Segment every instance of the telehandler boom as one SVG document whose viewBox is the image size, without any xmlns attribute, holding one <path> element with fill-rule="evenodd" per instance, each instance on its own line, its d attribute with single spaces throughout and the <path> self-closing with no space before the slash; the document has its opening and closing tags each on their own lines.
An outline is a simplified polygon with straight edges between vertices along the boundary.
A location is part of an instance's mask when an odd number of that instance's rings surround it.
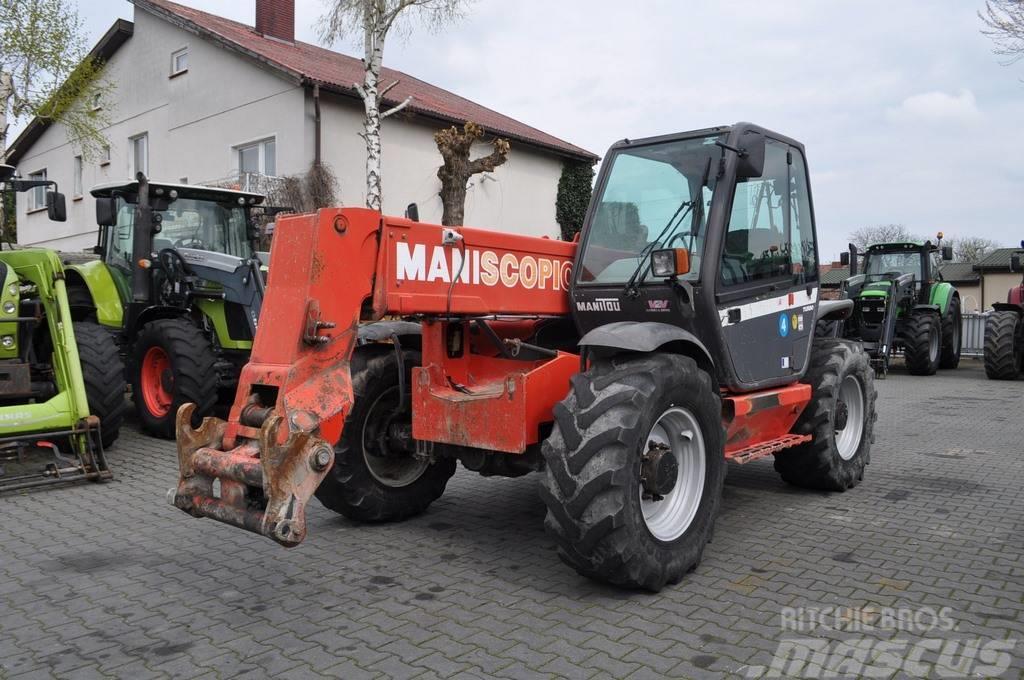
<svg viewBox="0 0 1024 680">
<path fill-rule="evenodd" d="M 306 506 L 314 494 L 328 508 L 360 521 L 396 520 L 421 512 L 441 494 L 458 461 L 472 471 L 512 476 L 544 470 L 541 494 L 548 509 L 546 524 L 563 560 L 585 575 L 625 586 L 656 590 L 679 579 L 698 564 L 718 511 L 726 461 L 742 463 L 775 454 L 775 468 L 792 484 L 842 491 L 859 483 L 871 452 L 875 394 L 871 366 L 859 346 L 839 339 L 813 339 L 816 320 L 848 315 L 853 301 L 819 301 L 815 226 L 802 144 L 750 124 L 616 143 L 603 165 L 579 244 L 464 227 L 446 229 L 361 209 L 335 209 L 280 219 L 271 252 L 268 284 L 259 327 L 228 420 L 207 418 L 194 430 L 191 404 L 178 410 L 177 429 L 180 478 L 172 503 L 194 516 L 218 519 L 294 547 L 306 537 Z"/>
</svg>

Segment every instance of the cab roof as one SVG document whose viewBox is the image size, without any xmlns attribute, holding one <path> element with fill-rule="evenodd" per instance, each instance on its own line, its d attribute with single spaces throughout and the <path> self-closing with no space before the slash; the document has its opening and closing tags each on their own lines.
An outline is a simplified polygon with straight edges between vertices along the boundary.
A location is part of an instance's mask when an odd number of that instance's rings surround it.
<svg viewBox="0 0 1024 680">
<path fill-rule="evenodd" d="M 870 245 L 867 250 L 868 252 L 891 251 L 896 251 L 919 250 L 925 247 L 934 248 L 934 244 L 929 241 L 922 242 L 920 241 L 907 241 L 903 242 L 883 243 Z"/>
<path fill-rule="evenodd" d="M 262 203 L 266 197 L 262 194 L 225 188 L 154 181 L 150 180 L 149 184 L 152 189 L 162 189 L 166 192 L 173 190 L 177 192 L 179 197 L 220 202 L 237 202 L 239 198 L 244 199 L 246 204 L 253 205 Z M 137 194 L 139 184 L 137 180 L 103 183 L 93 187 L 90 192 L 93 197 L 111 197 L 114 192 L 132 194 Z"/>
</svg>

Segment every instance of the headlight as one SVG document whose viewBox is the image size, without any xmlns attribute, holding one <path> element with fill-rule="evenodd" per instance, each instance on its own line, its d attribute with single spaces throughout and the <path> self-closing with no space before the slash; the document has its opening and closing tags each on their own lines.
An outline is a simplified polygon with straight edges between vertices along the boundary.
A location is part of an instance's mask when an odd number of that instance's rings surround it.
<svg viewBox="0 0 1024 680">
<path fill-rule="evenodd" d="M 651 267 L 652 273 L 655 277 L 662 278 L 684 275 L 690 271 L 689 253 L 687 249 L 683 248 L 676 249 L 666 249 L 653 251 L 651 254 Z"/>
<path fill-rule="evenodd" d="M 3 347 L 8 349 L 14 347 L 15 343 L 15 338 L 11 335 L 6 335 L 0 338 L 0 343 Z"/>
<path fill-rule="evenodd" d="M 8 301 L 3 303 L 3 309 L 4 313 L 9 314 L 14 314 L 17 310 L 16 306 L 12 301 Z"/>
</svg>

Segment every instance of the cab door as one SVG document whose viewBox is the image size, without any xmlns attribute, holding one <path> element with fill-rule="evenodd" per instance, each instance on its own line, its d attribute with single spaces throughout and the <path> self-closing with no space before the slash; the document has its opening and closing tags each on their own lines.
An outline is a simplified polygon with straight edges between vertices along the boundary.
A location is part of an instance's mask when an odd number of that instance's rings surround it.
<svg viewBox="0 0 1024 680">
<path fill-rule="evenodd" d="M 813 334 L 818 298 L 817 273 L 817 248 L 806 167 L 802 152 L 798 147 L 770 138 L 766 140 L 764 171 L 760 177 L 737 181 L 722 248 L 716 300 L 726 351 L 737 383 L 733 388 L 752 389 L 766 384 L 783 382 L 804 371 Z"/>
</svg>

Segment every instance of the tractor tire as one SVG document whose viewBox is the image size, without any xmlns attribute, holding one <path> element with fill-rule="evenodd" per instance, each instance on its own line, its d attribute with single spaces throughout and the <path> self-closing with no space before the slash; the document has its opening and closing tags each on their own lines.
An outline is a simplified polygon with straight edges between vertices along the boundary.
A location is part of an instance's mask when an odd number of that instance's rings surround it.
<svg viewBox="0 0 1024 680">
<path fill-rule="evenodd" d="M 941 336 L 942 332 L 939 315 L 931 311 L 913 312 L 905 322 L 902 337 L 905 361 L 908 370 L 912 375 L 933 376 L 938 370 L 941 354 Z"/>
<path fill-rule="evenodd" d="M 67 288 L 67 298 L 73 321 L 77 323 L 83 321 L 97 323 L 97 315 L 95 305 L 89 289 L 81 285 L 74 285 Z"/>
<path fill-rule="evenodd" d="M 198 427 L 203 417 L 211 415 L 216 405 L 219 379 L 215 368 L 216 358 L 210 341 L 200 329 L 185 318 L 157 319 L 145 324 L 138 334 L 134 344 L 132 361 L 133 371 L 132 391 L 135 408 L 144 431 L 153 436 L 168 439 L 175 438 L 175 416 L 181 405 L 190 402 L 197 405 L 192 425 Z"/>
<path fill-rule="evenodd" d="M 351 374 L 354 404 L 345 422 L 341 438 L 335 447 L 335 464 L 314 494 L 324 506 L 353 520 L 364 522 L 384 522 L 401 520 L 421 513 L 442 495 L 457 466 L 456 458 L 441 456 L 433 463 L 413 457 L 414 443 L 411 437 L 411 369 L 420 364 L 420 353 L 414 350 L 403 350 L 405 396 L 402 411 L 396 411 L 399 401 L 399 365 L 392 345 L 369 345 L 357 349 L 352 357 Z M 393 425 L 402 426 L 399 431 L 388 430 Z"/>
<path fill-rule="evenodd" d="M 699 564 L 718 515 L 726 470 L 720 396 L 712 378 L 689 357 L 666 354 L 621 356 L 595 363 L 591 369 L 573 377 L 571 393 L 554 408 L 555 426 L 542 448 L 547 468 L 539 492 L 547 508 L 545 527 L 557 545 L 559 557 L 581 575 L 619 586 L 658 591 L 667 584 L 674 584 Z"/>
<path fill-rule="evenodd" d="M 113 335 L 98 324 L 86 322 L 75 322 L 73 326 L 90 414 L 100 418 L 100 440 L 105 450 L 118 438 L 126 408 L 125 396 L 126 388 L 124 367 Z"/>
<path fill-rule="evenodd" d="M 807 488 L 840 492 L 856 486 L 863 478 L 864 470 L 870 459 L 874 423 L 877 417 L 875 407 L 877 394 L 874 385 L 874 373 L 868 357 L 857 344 L 831 339 L 818 339 L 813 345 L 809 368 L 802 382 L 812 386 L 812 397 L 793 429 L 793 433 L 813 435 L 812 441 L 777 453 L 773 466 L 787 483 Z"/>
<path fill-rule="evenodd" d="M 819 338 L 833 338 L 838 337 L 841 324 L 841 321 L 824 319 L 816 321 L 814 332 L 814 337 Z"/>
<path fill-rule="evenodd" d="M 962 331 L 963 327 L 960 298 L 955 296 L 950 301 L 950 305 L 945 318 L 942 323 L 942 344 L 940 362 L 940 369 L 956 369 L 960 363 L 962 344 Z"/>
<path fill-rule="evenodd" d="M 1015 380 L 1024 369 L 1024 318 L 1020 313 L 1012 311 L 995 311 L 990 313 L 986 321 L 985 332 L 984 357 L 986 375 L 992 380 Z"/>
</svg>

